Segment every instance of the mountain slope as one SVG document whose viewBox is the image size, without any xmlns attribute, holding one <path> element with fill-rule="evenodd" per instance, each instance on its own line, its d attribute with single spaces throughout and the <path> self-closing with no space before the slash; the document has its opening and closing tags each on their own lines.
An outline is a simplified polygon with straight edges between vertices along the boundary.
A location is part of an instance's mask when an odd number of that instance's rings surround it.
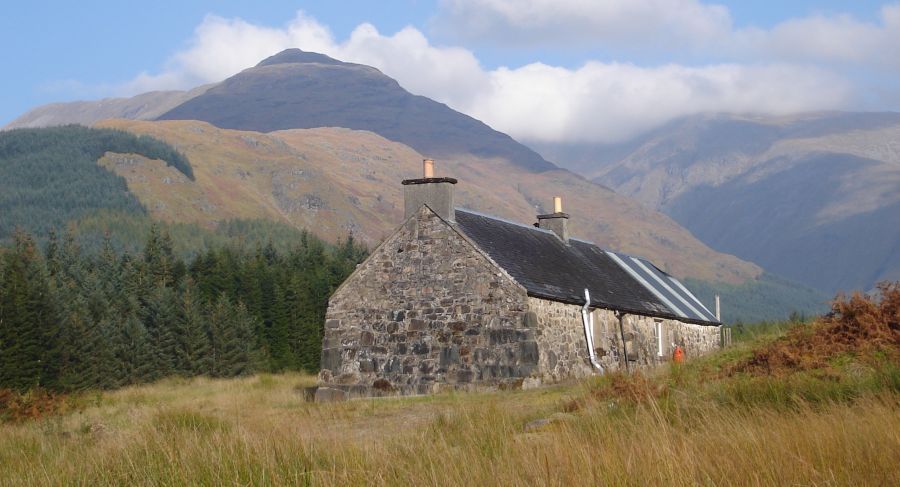
<svg viewBox="0 0 900 487">
<path fill-rule="evenodd" d="M 297 129 L 266 134 L 222 129 L 197 121 L 115 121 L 106 121 L 100 125 L 155 136 L 177 147 L 192 161 L 196 182 L 180 176 L 160 162 L 132 156 L 109 155 L 100 162 L 122 176 L 154 218 L 170 221 L 195 222 L 211 227 L 229 218 L 265 218 L 285 222 L 333 240 L 350 232 L 372 245 L 387 235 L 403 219 L 401 180 L 419 175 L 422 155 L 408 147 L 372 133 L 339 128 Z M 650 258 L 669 273 L 712 281 L 739 283 L 760 275 L 759 267 L 712 251 L 669 218 L 562 169 L 537 173 L 500 159 L 486 160 L 470 156 L 438 161 L 438 173 L 459 178 L 457 204 L 525 223 L 535 222 L 535 214 L 545 212 L 554 195 L 563 195 L 566 211 L 572 215 L 573 234 L 601 245 Z"/>
<path fill-rule="evenodd" d="M 403 143 L 424 154 L 435 157 L 445 157 L 468 154 L 483 158 L 502 158 L 534 171 L 557 169 L 535 152 L 481 122 L 425 97 L 410 94 L 395 81 L 372 67 L 338 61 L 323 55 L 292 49 L 268 58 L 255 67 L 243 71 L 160 116 L 160 120 L 201 120 L 223 128 L 264 132 L 286 129 L 334 126 L 374 132 L 388 139 Z"/>
<path fill-rule="evenodd" d="M 140 154 L 148 160 L 153 159 L 159 164 L 187 181 L 193 178 L 190 163 L 170 146 L 149 137 L 138 137 L 122 131 L 73 126 L 35 129 L 22 129 L 0 132 L 0 241 L 8 239 L 17 229 L 44 235 L 51 229 L 62 230 L 69 221 L 102 209 L 116 210 L 135 215 L 145 214 L 146 210 L 128 189 L 124 179 L 98 166 L 96 160 L 109 152 Z"/>
<path fill-rule="evenodd" d="M 566 165 L 673 217 L 710 246 L 754 262 L 768 270 L 828 292 L 843 289 L 870 289 L 879 280 L 900 278 L 900 113 L 820 113 L 785 117 L 743 117 L 731 115 L 698 116 L 676 121 L 639 139 L 616 147 L 542 148 L 549 154 L 554 154 Z M 590 161 L 591 153 L 617 152 L 616 157 Z"/>
<path fill-rule="evenodd" d="M 129 98 L 110 98 L 94 101 L 81 101 L 43 105 L 30 110 L 6 125 L 3 129 L 28 128 L 36 128 L 72 124 L 91 125 L 102 119 L 119 118 L 146 120 L 153 119 L 207 90 L 211 85 L 204 85 L 187 91 L 158 91 L 145 93 Z"/>
</svg>

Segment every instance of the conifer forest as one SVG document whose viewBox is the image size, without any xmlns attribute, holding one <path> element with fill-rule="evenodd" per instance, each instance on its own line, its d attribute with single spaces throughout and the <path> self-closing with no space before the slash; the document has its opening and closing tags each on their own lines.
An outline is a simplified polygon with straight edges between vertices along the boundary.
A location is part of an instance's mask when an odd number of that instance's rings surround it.
<svg viewBox="0 0 900 487">
<path fill-rule="evenodd" d="M 367 251 L 350 237 L 333 247 L 304 232 L 288 251 L 280 251 L 270 243 L 248 249 L 234 244 L 208 248 L 188 260 L 175 254 L 171 235 L 153 224 L 141 252 L 117 251 L 108 238 L 96 251 L 83 250 L 70 232 L 60 236 L 51 232 L 40 246 L 34 236 L 21 231 L 14 234 L 12 244 L 0 249 L 0 387 L 23 391 L 36 388 L 66 392 L 143 383 L 174 375 L 185 376 L 233 377 L 259 371 L 318 370 L 323 320 L 328 296 L 365 256 Z"/>
</svg>

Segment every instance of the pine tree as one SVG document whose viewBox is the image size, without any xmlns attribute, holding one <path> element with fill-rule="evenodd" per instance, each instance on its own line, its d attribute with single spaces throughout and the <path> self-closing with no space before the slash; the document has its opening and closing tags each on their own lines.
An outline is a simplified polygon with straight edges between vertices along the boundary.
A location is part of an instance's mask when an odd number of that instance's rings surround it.
<svg viewBox="0 0 900 487">
<path fill-rule="evenodd" d="M 59 254 L 60 252 L 58 238 L 55 229 L 50 228 L 47 245 L 45 252 L 48 272 L 49 276 L 53 277 L 59 272 L 60 268 Z"/>
<path fill-rule="evenodd" d="M 219 377 L 231 377 L 250 373 L 256 369 L 258 357 L 254 346 L 253 331 L 256 321 L 250 314 L 244 304 L 233 305 L 223 293 L 216 302 L 210 307 L 209 318 L 209 333 L 212 351 L 213 363 L 213 375 Z"/>
<path fill-rule="evenodd" d="M 101 375 L 103 366 L 98 355 L 109 346 L 104 341 L 99 325 L 90 315 L 87 303 L 83 296 L 75 293 L 70 296 L 61 311 L 62 318 L 61 329 L 61 340 L 64 345 L 60 353 L 60 372 L 59 385 L 62 389 L 70 391 L 79 391 L 99 386 L 103 379 Z"/>
<path fill-rule="evenodd" d="M 49 294 L 49 285 L 43 264 L 32 237 L 18 232 L 15 236 L 15 250 L 5 255 L 0 296 L 0 386 L 23 390 L 35 387 L 55 387 L 58 376 L 56 356 L 58 352 L 58 328 L 53 307 Z"/>
<path fill-rule="evenodd" d="M 143 257 L 147 272 L 154 285 L 172 286 L 184 271 L 183 263 L 180 265 L 174 254 L 172 241 L 170 236 L 167 232 L 161 231 L 158 225 L 154 224 L 151 227 L 149 236 L 144 249 Z"/>
<path fill-rule="evenodd" d="M 179 318 L 178 354 L 176 364 L 176 371 L 184 376 L 207 375 L 212 375 L 212 362 L 210 344 L 210 339 L 206 331 L 206 318 L 203 312 L 203 307 L 199 300 L 199 291 L 190 279 L 186 284 L 181 299 L 181 310 Z"/>
<path fill-rule="evenodd" d="M 188 268 L 175 256 L 171 237 L 154 225 L 146 239 L 146 247 L 137 259 L 124 252 L 120 257 L 107 234 L 96 254 L 83 254 L 71 229 L 59 240 L 51 233 L 45 257 L 35 251 L 34 239 L 24 234 L 17 235 L 13 249 L 0 249 L 0 385 L 22 389 L 38 386 L 71 390 L 114 387 L 153 380 L 173 374 L 189 376 L 200 374 L 227 377 L 249 373 L 254 370 L 318 369 L 323 325 L 328 296 L 365 255 L 365 249 L 355 243 L 351 236 L 332 249 L 304 231 L 296 247 L 282 257 L 271 242 L 250 252 L 237 247 L 211 248 L 197 255 Z"/>
<path fill-rule="evenodd" d="M 177 346 L 176 328 L 178 324 L 178 304 L 175 299 L 175 292 L 161 281 L 153 290 L 141 310 L 141 318 L 147 333 L 151 357 L 151 380 L 165 377 L 174 373 L 176 369 L 176 362 L 178 353 Z"/>
<path fill-rule="evenodd" d="M 292 367 L 291 350 L 289 343 L 289 335 L 290 317 L 286 307 L 286 298 L 284 288 L 280 283 L 276 283 L 273 288 L 272 295 L 272 302 L 269 313 L 270 318 L 267 324 L 267 335 L 269 358 L 269 369 L 275 371 L 280 371 Z"/>
<path fill-rule="evenodd" d="M 250 374 L 258 370 L 263 360 L 263 352 L 255 345 L 254 330 L 261 328 L 258 318 L 252 315 L 244 304 L 240 302 L 233 308 L 232 318 L 230 324 L 234 331 L 235 340 L 233 349 L 229 376 L 238 376 Z"/>
<path fill-rule="evenodd" d="M 123 385 L 147 382 L 156 378 L 156 375 L 152 369 L 152 354 L 146 330 L 136 315 L 123 315 L 120 325 L 116 327 L 117 332 L 113 338 L 113 348 L 116 359 L 115 363 L 118 367 L 115 376 L 118 382 Z"/>
<path fill-rule="evenodd" d="M 207 333 L 209 337 L 211 354 L 211 376 L 218 377 L 227 376 L 231 359 L 230 354 L 235 339 L 230 323 L 232 311 L 232 306 L 225 293 L 221 293 L 215 303 L 210 305 L 208 310 Z"/>
</svg>

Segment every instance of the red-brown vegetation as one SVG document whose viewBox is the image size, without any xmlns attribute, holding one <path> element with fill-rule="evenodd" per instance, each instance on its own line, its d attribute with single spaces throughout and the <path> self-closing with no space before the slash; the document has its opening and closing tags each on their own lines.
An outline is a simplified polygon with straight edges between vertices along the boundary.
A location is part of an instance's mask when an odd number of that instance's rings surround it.
<svg viewBox="0 0 900 487">
<path fill-rule="evenodd" d="M 68 407 L 67 395 L 58 394 L 41 389 L 36 389 L 21 393 L 8 389 L 0 389 L 0 421 L 9 421 L 16 422 L 31 419 L 35 419 L 58 413 L 64 412 Z"/>
<path fill-rule="evenodd" d="M 832 303 L 832 312 L 827 316 L 807 326 L 798 326 L 790 330 L 785 336 L 755 350 L 751 357 L 727 369 L 726 375 L 744 372 L 753 375 L 785 375 L 799 370 L 829 369 L 831 360 L 844 355 L 852 355 L 863 361 L 879 356 L 886 358 L 895 363 L 900 359 L 900 282 L 878 284 L 879 296 L 874 297 L 856 293 L 849 297 L 838 295 Z"/>
</svg>

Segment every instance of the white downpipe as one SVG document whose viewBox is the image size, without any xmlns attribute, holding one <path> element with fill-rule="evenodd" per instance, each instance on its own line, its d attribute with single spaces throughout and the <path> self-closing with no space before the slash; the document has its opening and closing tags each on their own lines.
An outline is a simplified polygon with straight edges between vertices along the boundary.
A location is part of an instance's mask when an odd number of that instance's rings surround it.
<svg viewBox="0 0 900 487">
<path fill-rule="evenodd" d="M 593 337 L 593 315 L 589 310 L 590 302 L 590 298 L 588 289 L 585 289 L 585 303 L 581 311 L 588 351 L 589 359 L 591 363 L 601 374 L 604 373 L 603 367 L 597 362 L 594 348 Z"/>
</svg>

